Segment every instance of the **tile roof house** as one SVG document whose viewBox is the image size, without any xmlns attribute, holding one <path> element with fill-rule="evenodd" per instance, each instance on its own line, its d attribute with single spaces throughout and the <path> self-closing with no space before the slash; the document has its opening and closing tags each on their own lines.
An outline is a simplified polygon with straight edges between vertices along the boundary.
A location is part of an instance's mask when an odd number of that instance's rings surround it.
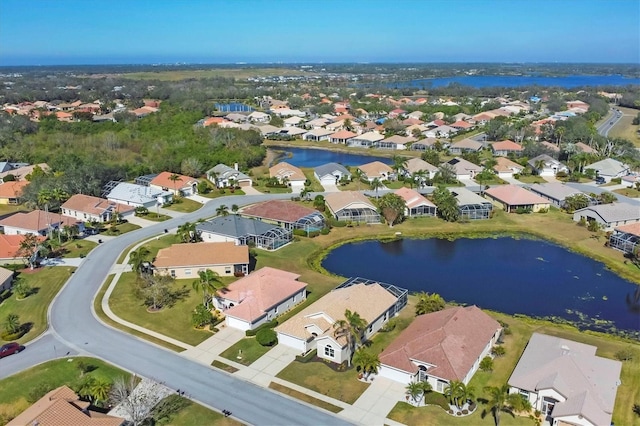
<svg viewBox="0 0 640 426">
<path fill-rule="evenodd" d="M 476 174 L 483 172 L 483 168 L 460 157 L 455 157 L 444 164 L 448 164 L 454 167 L 457 180 L 469 180 L 474 178 Z"/>
<path fill-rule="evenodd" d="M 344 129 L 330 135 L 329 139 L 331 143 L 340 144 L 348 144 L 348 140 L 352 138 L 357 136 L 357 134 L 348 130 Z"/>
<path fill-rule="evenodd" d="M 379 141 L 383 140 L 385 136 L 375 131 L 370 131 L 352 138 L 347 141 L 347 146 L 362 147 L 374 147 L 378 146 Z"/>
<path fill-rule="evenodd" d="M 14 275 L 14 271 L 6 268 L 0 267 L 0 294 L 6 290 L 10 289 L 12 285 Z"/>
<path fill-rule="evenodd" d="M 597 176 L 602 177 L 608 182 L 615 178 L 620 178 L 630 173 L 630 169 L 628 165 L 621 162 L 617 160 L 610 158 L 606 158 L 602 160 L 591 164 L 586 166 L 585 169 L 590 169 L 595 170 Z"/>
<path fill-rule="evenodd" d="M 49 392 L 20 414 L 8 423 L 7 426 L 22 426 L 26 425 L 49 426 L 64 426 L 68 425 L 87 426 L 120 426 L 126 423 L 125 419 L 108 415 L 90 409 L 91 404 L 89 402 L 80 400 L 78 396 L 73 390 L 66 386 L 61 386 Z"/>
<path fill-rule="evenodd" d="M 124 182 L 120 182 L 107 195 L 107 199 L 111 201 L 129 206 L 150 208 L 159 206 L 167 203 L 171 201 L 174 195 L 171 192 L 152 187 Z"/>
<path fill-rule="evenodd" d="M 529 160 L 527 164 L 531 167 L 534 172 L 540 176 L 555 176 L 559 172 L 563 172 L 568 173 L 569 171 L 568 167 L 552 157 L 546 154 L 541 154 Z"/>
<path fill-rule="evenodd" d="M 547 141 L 543 141 L 539 143 L 541 144 L 540 145 L 544 146 L 546 149 L 555 153 L 559 153 L 560 151 L 560 147 L 553 143 Z"/>
<path fill-rule="evenodd" d="M 250 205 L 242 209 L 239 214 L 244 217 L 253 218 L 269 223 L 273 223 L 288 229 L 301 229 L 307 231 L 315 231 L 324 228 L 324 218 L 323 214 L 316 210 L 287 200 L 270 200 Z"/>
<path fill-rule="evenodd" d="M 358 168 L 364 175 L 364 179 L 370 182 L 377 178 L 381 181 L 390 179 L 393 172 L 392 168 L 390 166 L 379 161 L 375 161 L 358 166 Z"/>
<path fill-rule="evenodd" d="M 574 425 L 587 426 L 610 425 L 616 397 L 617 388 L 620 384 L 621 362 L 596 356 L 597 347 L 556 337 L 533 333 L 508 382 L 511 393 L 519 393 L 530 401 L 534 410 L 540 410 L 548 423 L 555 425 Z"/>
<path fill-rule="evenodd" d="M 434 148 L 439 139 L 434 138 L 424 138 L 412 143 L 410 149 L 416 151 L 426 151 Z"/>
<path fill-rule="evenodd" d="M 174 174 L 166 171 L 159 174 L 151 180 L 149 185 L 150 187 L 160 189 L 164 191 L 168 191 L 175 195 L 189 196 L 197 193 L 197 188 L 198 180 L 189 176 Z M 174 176 L 178 178 L 174 182 L 173 178 Z"/>
<path fill-rule="evenodd" d="M 352 180 L 352 174 L 347 168 L 340 164 L 333 162 L 324 164 L 314 168 L 314 175 L 317 180 L 322 184 L 336 184 L 342 180 Z"/>
<path fill-rule="evenodd" d="M 198 272 L 209 269 L 217 273 L 221 276 L 231 276 L 249 273 L 249 250 L 247 245 L 237 245 L 233 242 L 222 242 L 216 243 L 200 242 L 196 243 L 175 244 L 159 250 L 153 263 L 155 273 L 162 275 L 169 275 L 175 279 L 198 278 Z"/>
<path fill-rule="evenodd" d="M 0 173 L 0 179 L 2 179 L 8 175 L 13 175 L 16 181 L 26 181 L 28 176 L 32 174 L 36 168 L 46 172 L 50 170 L 50 167 L 45 163 L 40 163 L 33 165 L 23 165 L 19 167 L 15 168 L 8 169 Z"/>
<path fill-rule="evenodd" d="M 496 164 L 493 168 L 494 172 L 501 178 L 513 178 L 513 175 L 521 173 L 523 171 L 524 167 L 517 163 L 512 161 L 505 157 L 495 157 Z"/>
<path fill-rule="evenodd" d="M 114 202 L 107 199 L 81 194 L 75 194 L 66 201 L 61 206 L 63 216 L 71 217 L 86 222 L 97 222 L 101 223 L 108 222 L 114 218 L 118 214 L 125 216 L 133 214 L 135 209 L 134 207 Z"/>
<path fill-rule="evenodd" d="M 7 181 L 9 182 L 0 183 L 0 204 L 9 204 L 13 205 L 20 204 L 22 194 L 25 186 L 29 185 L 30 182 L 26 181 Z"/>
<path fill-rule="evenodd" d="M 218 164 L 206 172 L 207 179 L 216 185 L 217 188 L 224 188 L 230 186 L 232 182 L 241 187 L 252 187 L 252 178 L 238 170 L 238 164 L 235 162 L 234 167 L 230 167 L 224 164 Z"/>
<path fill-rule="evenodd" d="M 465 138 L 453 144 L 449 147 L 449 151 L 451 154 L 458 155 L 463 153 L 476 152 L 480 151 L 484 147 L 483 143 L 469 138 Z"/>
<path fill-rule="evenodd" d="M 493 200 L 496 204 L 500 206 L 507 212 L 514 212 L 518 209 L 527 209 L 533 212 L 537 212 L 543 209 L 547 209 L 551 206 L 548 200 L 517 185 L 500 185 L 487 189 L 484 193 L 486 198 Z"/>
<path fill-rule="evenodd" d="M 378 147 L 382 149 L 405 150 L 417 139 L 412 136 L 407 136 L 393 135 L 378 142 Z"/>
<path fill-rule="evenodd" d="M 302 140 L 315 141 L 321 141 L 326 140 L 326 141 L 330 140 L 330 136 L 335 133 L 335 130 L 331 129 L 320 128 L 316 128 L 309 131 L 302 136 Z"/>
<path fill-rule="evenodd" d="M 578 194 L 582 194 L 582 192 L 559 182 L 551 182 L 553 183 L 534 184 L 529 187 L 530 191 L 550 201 L 555 206 L 559 208 L 563 208 L 565 204 L 565 199 L 570 196 L 573 196 Z"/>
<path fill-rule="evenodd" d="M 582 142 L 577 142 L 576 144 L 575 142 L 575 147 L 579 152 L 589 154 L 596 154 L 597 152 L 595 149 L 588 145 Z"/>
<path fill-rule="evenodd" d="M 504 141 L 495 142 L 491 144 L 491 148 L 494 156 L 507 156 L 510 154 L 520 155 L 525 149 L 519 144 L 510 140 L 502 140 Z"/>
<path fill-rule="evenodd" d="M 442 125 L 426 131 L 424 134 L 427 137 L 433 137 L 437 138 L 439 137 L 444 138 L 448 138 L 458 132 L 459 130 L 447 125 Z"/>
<path fill-rule="evenodd" d="M 640 245 L 640 222 L 617 226 L 609 238 L 609 246 L 622 252 L 632 254 L 636 248 Z"/>
<path fill-rule="evenodd" d="M 286 312 L 296 305 L 306 300 L 306 291 L 307 283 L 298 281 L 300 275 L 286 271 L 268 267 L 263 267 L 217 291 L 213 299 L 215 307 L 224 312 L 226 324 L 231 327 L 243 330 L 252 330 Z"/>
<path fill-rule="evenodd" d="M 452 187 L 450 190 L 457 200 L 460 217 L 467 220 L 475 220 L 488 219 L 490 218 L 493 207 L 492 203 L 488 200 L 464 187 Z"/>
<path fill-rule="evenodd" d="M 306 177 L 302 171 L 302 170 L 297 167 L 285 162 L 280 162 L 269 168 L 270 177 L 276 177 L 280 183 L 287 182 L 291 187 L 293 193 L 299 193 L 304 188 L 304 184 L 306 181 Z"/>
<path fill-rule="evenodd" d="M 402 198 L 405 202 L 405 216 L 408 217 L 435 216 L 437 208 L 433 203 L 415 190 L 406 187 L 402 187 L 395 191 L 394 193 Z"/>
<path fill-rule="evenodd" d="M 500 336 L 502 328 L 497 321 L 475 306 L 462 307 L 458 306 L 419 316 L 386 347 L 379 356 L 381 367 L 379 372 L 380 376 L 404 383 L 425 381 L 431 384 L 433 390 L 442 393 L 447 385 L 452 381 L 460 381 L 467 385 L 479 367 L 480 361 L 488 355 Z"/>
<path fill-rule="evenodd" d="M 196 230 L 204 242 L 232 242 L 238 245 L 247 245 L 252 244 L 259 248 L 270 250 L 274 250 L 290 242 L 292 238 L 292 232 L 279 226 L 263 222 L 259 220 L 242 217 L 238 215 L 232 214 L 233 215 L 221 216 L 196 224 Z"/>
<path fill-rule="evenodd" d="M 594 221 L 600 224 L 600 226 L 606 230 L 611 230 L 618 226 L 640 222 L 640 207 L 636 204 L 617 202 L 609 204 L 592 205 L 582 209 L 576 210 L 573 215 L 573 220 L 578 222 L 583 218 L 589 222 Z"/>
<path fill-rule="evenodd" d="M 425 172 L 425 177 L 428 179 L 433 179 L 438 171 L 438 168 L 431 164 L 421 159 L 421 158 L 414 157 L 407 160 L 404 168 L 405 176 L 411 176 L 419 172 Z"/>
<path fill-rule="evenodd" d="M 46 236 L 50 230 L 60 229 L 66 226 L 78 226 L 80 232 L 84 232 L 84 226 L 82 222 L 76 219 L 65 217 L 60 218 L 59 214 L 47 212 L 40 210 L 35 210 L 27 213 L 23 212 L 18 212 L 11 215 L 0 220 L 0 227 L 2 227 L 5 235 L 18 235 L 33 234 Z"/>
<path fill-rule="evenodd" d="M 14 234 L 15 235 L 0 234 L 0 260 L 2 260 L 6 263 L 11 263 L 10 261 L 23 258 L 19 256 L 20 247 L 25 237 L 24 235 L 20 235 Z M 43 243 L 47 238 L 43 236 L 38 236 L 38 242 Z"/>
<path fill-rule="evenodd" d="M 380 223 L 381 219 L 376 206 L 362 193 L 354 191 L 329 192 L 325 196 L 325 204 L 334 218 L 340 221 L 348 221 L 370 223 Z"/>
<path fill-rule="evenodd" d="M 304 354 L 317 348 L 317 356 L 336 363 L 342 363 L 351 357 L 346 338 L 334 336 L 334 324 L 339 320 L 343 320 L 346 309 L 356 312 L 367 322 L 368 326 L 363 335 L 363 341 L 369 338 L 375 333 L 405 305 L 398 306 L 399 297 L 378 283 L 370 282 L 339 286 L 283 323 L 275 328 L 279 343 L 293 348 Z"/>
</svg>

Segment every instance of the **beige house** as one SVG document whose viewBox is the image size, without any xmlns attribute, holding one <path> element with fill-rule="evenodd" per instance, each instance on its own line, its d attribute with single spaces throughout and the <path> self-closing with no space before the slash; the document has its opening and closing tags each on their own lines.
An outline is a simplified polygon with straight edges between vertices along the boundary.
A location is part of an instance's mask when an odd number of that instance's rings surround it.
<svg viewBox="0 0 640 426">
<path fill-rule="evenodd" d="M 514 212 L 518 209 L 526 209 L 533 212 L 537 212 L 543 209 L 548 209 L 551 203 L 546 199 L 517 185 L 502 185 L 486 189 L 485 196 L 497 205 L 501 207 L 507 212 Z"/>
<path fill-rule="evenodd" d="M 349 359 L 351 355 L 347 340 L 343 337 L 335 337 L 334 332 L 334 325 L 337 321 L 345 319 L 345 313 L 347 309 L 360 315 L 368 324 L 362 335 L 362 340 L 367 340 L 374 334 L 393 316 L 406 304 L 406 289 L 403 294 L 393 293 L 391 287 L 396 287 L 368 281 L 362 282 L 355 281 L 344 283 L 276 328 L 279 343 L 293 348 L 304 354 L 316 348 L 318 357 L 337 363 L 341 363 Z"/>
<path fill-rule="evenodd" d="M 362 193 L 354 191 L 342 191 L 338 192 L 327 193 L 325 197 L 325 205 L 336 220 L 343 221 L 348 221 L 370 223 L 380 223 L 380 216 L 375 205 Z"/>
<path fill-rule="evenodd" d="M 374 161 L 357 167 L 365 175 L 364 178 L 370 182 L 377 178 L 381 181 L 385 180 L 389 180 L 393 172 L 392 168 L 390 166 L 379 161 Z"/>
<path fill-rule="evenodd" d="M 301 275 L 269 267 L 264 267 L 244 277 L 222 289 L 217 291 L 213 299 L 214 305 L 224 312 L 226 324 L 231 327 L 243 330 L 252 330 L 286 312 L 296 305 L 306 300 L 306 291 L 307 283 L 297 281 Z"/>
<path fill-rule="evenodd" d="M 117 215 L 127 216 L 133 213 L 136 208 L 97 197 L 81 194 L 75 194 L 68 199 L 61 207 L 63 215 L 87 222 L 107 222 L 111 220 Z"/>
<path fill-rule="evenodd" d="M 209 269 L 217 273 L 221 276 L 230 276 L 248 273 L 249 263 L 249 248 L 245 245 L 237 245 L 231 242 L 207 243 L 195 243 L 175 244 L 167 248 L 160 249 L 153 264 L 156 274 L 169 275 L 176 279 L 197 278 L 199 272 Z"/>
<path fill-rule="evenodd" d="M 304 184 L 306 181 L 306 177 L 301 169 L 285 162 L 281 162 L 269 168 L 270 177 L 277 178 L 279 183 L 287 183 L 291 188 L 293 193 L 299 193 L 304 188 Z"/>
</svg>

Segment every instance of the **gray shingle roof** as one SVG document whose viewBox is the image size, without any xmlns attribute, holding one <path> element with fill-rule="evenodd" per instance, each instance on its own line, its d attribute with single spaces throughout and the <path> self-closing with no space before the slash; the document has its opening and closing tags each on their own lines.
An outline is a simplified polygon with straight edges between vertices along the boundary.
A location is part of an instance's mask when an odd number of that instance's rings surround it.
<svg viewBox="0 0 640 426">
<path fill-rule="evenodd" d="M 275 228 L 280 228 L 276 225 L 270 224 L 257 220 L 243 217 L 236 215 L 229 215 L 214 218 L 196 225 L 196 230 L 200 232 L 206 232 L 238 238 L 249 235 L 261 235 Z"/>
<path fill-rule="evenodd" d="M 216 173 L 220 179 L 226 179 L 233 178 L 239 180 L 251 179 L 250 177 L 243 173 L 231 167 L 224 164 L 218 164 L 208 171 L 207 170 L 207 175 L 211 175 L 212 173 Z"/>
<path fill-rule="evenodd" d="M 607 158 L 592 164 L 585 167 L 585 169 L 592 169 L 598 171 L 599 174 L 609 176 L 615 176 L 619 174 L 624 173 L 629 170 L 629 167 L 621 162 L 611 158 Z"/>
<path fill-rule="evenodd" d="M 578 214 L 584 211 L 592 211 L 600 217 L 601 217 L 604 222 L 608 223 L 632 220 L 638 220 L 640 217 L 640 206 L 626 203 L 620 203 L 616 202 L 616 203 L 596 205 L 577 210 L 573 213 Z"/>
<path fill-rule="evenodd" d="M 567 197 L 572 196 L 577 194 L 581 194 L 581 192 L 564 184 L 563 183 L 552 183 L 534 184 L 530 186 L 530 190 L 533 192 L 552 199 L 554 200 L 563 201 Z"/>
<path fill-rule="evenodd" d="M 106 198 L 117 200 L 126 201 L 137 204 L 145 204 L 156 200 L 157 196 L 162 195 L 169 195 L 170 193 L 156 188 L 123 182 L 119 184 L 110 191 Z"/>
<path fill-rule="evenodd" d="M 337 163 L 333 162 L 319 166 L 314 169 L 315 174 L 321 178 L 328 175 L 336 175 L 333 173 L 338 172 L 344 175 L 350 176 L 351 174 L 345 167 Z"/>
</svg>

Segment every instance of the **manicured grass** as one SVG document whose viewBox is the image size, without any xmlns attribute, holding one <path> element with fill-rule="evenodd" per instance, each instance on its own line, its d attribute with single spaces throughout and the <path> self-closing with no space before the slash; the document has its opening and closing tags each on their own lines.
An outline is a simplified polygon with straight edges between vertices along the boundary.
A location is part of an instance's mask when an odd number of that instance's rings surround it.
<svg viewBox="0 0 640 426">
<path fill-rule="evenodd" d="M 278 374 L 277 377 L 287 381 L 350 404 L 354 403 L 367 388 L 369 384 L 361 382 L 357 379 L 357 372 L 355 368 L 340 372 L 336 372 L 323 362 L 317 362 L 313 361 L 305 363 L 294 361 Z"/>
<path fill-rule="evenodd" d="M 0 381 L 0 417 L 8 415 L 12 418 L 24 411 L 30 405 L 27 399 L 30 393 L 36 386 L 45 385 L 51 389 L 64 385 L 68 385 L 73 388 L 81 379 L 78 365 L 81 361 L 96 368 L 92 371 L 84 374 L 87 376 L 91 376 L 112 382 L 119 377 L 129 378 L 129 373 L 121 370 L 114 366 L 96 358 L 80 357 L 72 357 L 46 362 L 6 378 Z"/>
<path fill-rule="evenodd" d="M 142 228 L 140 226 L 129 222 L 124 222 L 114 227 L 110 227 L 101 232 L 102 235 L 112 236 L 116 236 Z M 147 219 L 146 215 L 144 218 Z"/>
<path fill-rule="evenodd" d="M 182 197 L 174 200 L 171 205 L 165 207 L 166 209 L 178 212 L 190 213 L 199 209 L 202 207 L 202 204 L 196 201 L 186 198 Z"/>
<path fill-rule="evenodd" d="M 12 295 L 0 304 L 0 321 L 4 321 L 8 314 L 18 314 L 21 324 L 30 324 L 30 330 L 17 341 L 21 343 L 25 343 L 35 338 L 44 332 L 48 326 L 47 319 L 47 310 L 52 300 L 66 282 L 76 268 L 68 267 L 46 267 L 34 270 L 24 269 L 19 272 L 18 277 L 30 285 L 34 293 L 22 300 L 17 300 L 16 295 Z M 4 342 L 0 337 L 0 344 Z"/>
<path fill-rule="evenodd" d="M 238 369 L 234 367 L 217 360 L 214 360 L 210 365 L 214 367 L 232 374 L 238 371 Z"/>
<path fill-rule="evenodd" d="M 140 217 L 143 219 L 155 222 L 162 222 L 171 219 L 171 217 L 167 215 L 156 213 L 158 212 L 149 212 L 149 213 Z"/>
<path fill-rule="evenodd" d="M 337 413 L 343 410 L 342 408 L 321 400 L 306 394 L 274 382 L 269 383 L 269 388 L 281 393 L 288 395 L 296 399 L 303 401 L 334 413 Z"/>
<path fill-rule="evenodd" d="M 180 352 L 185 350 L 181 347 L 176 346 L 164 341 L 124 326 L 114 321 L 106 315 L 102 309 L 101 302 L 106 290 L 114 275 L 112 274 L 107 277 L 105 283 L 97 294 L 93 302 L 94 310 L 99 319 L 105 323 L 115 328 L 136 336 L 163 347 L 176 352 Z"/>
<path fill-rule="evenodd" d="M 546 182 L 542 177 L 535 175 L 521 175 L 516 179 L 520 181 L 520 182 L 532 184 L 541 183 L 546 183 Z"/>
<path fill-rule="evenodd" d="M 28 211 L 28 210 L 24 204 L 18 205 L 0 204 L 0 218 L 3 218 L 10 215 L 20 211 Z"/>
<path fill-rule="evenodd" d="M 324 188 L 316 178 L 314 174 L 314 172 L 313 168 L 301 168 L 306 177 L 311 183 L 311 184 L 306 188 L 312 192 L 324 192 Z"/>
<path fill-rule="evenodd" d="M 636 117 L 639 111 L 635 109 L 620 107 L 618 107 L 623 114 L 622 118 L 616 124 L 609 132 L 608 136 L 612 138 L 623 138 L 632 142 L 636 147 L 640 147 L 640 137 L 637 132 L 640 126 L 631 124 L 635 116 Z"/>
<path fill-rule="evenodd" d="M 159 250 L 163 248 L 166 248 L 174 244 L 180 243 L 179 237 L 175 234 L 167 234 L 162 236 L 159 236 L 146 242 L 143 247 L 147 248 L 150 252 L 149 258 L 155 258 Z"/>
<path fill-rule="evenodd" d="M 640 198 L 640 190 L 633 188 L 624 188 L 622 189 L 618 189 L 611 191 L 613 192 L 627 197 L 634 198 Z"/>
<path fill-rule="evenodd" d="M 202 295 L 191 288 L 192 280 L 177 280 L 173 286 L 173 290 L 180 290 L 186 293 L 185 297 L 175 302 L 174 306 L 164 308 L 157 312 L 149 313 L 145 305 L 135 294 L 136 273 L 130 272 L 122 275 L 109 300 L 109 304 L 114 313 L 123 319 L 191 345 L 196 345 L 212 336 L 211 332 L 195 329 L 191 324 L 191 313 L 202 300 Z"/>
<path fill-rule="evenodd" d="M 209 409 L 199 404 L 192 402 L 191 404 L 172 416 L 167 425 L 184 426 L 200 426 L 204 425 L 221 426 L 232 426 L 241 425 L 243 424 L 231 418 L 225 417 L 220 413 Z"/>
<path fill-rule="evenodd" d="M 67 258 L 74 258 L 83 257 L 87 256 L 90 251 L 94 249 L 98 245 L 95 242 L 87 240 L 81 240 L 77 239 L 75 240 L 71 240 L 65 243 L 61 247 L 64 253 L 62 257 Z"/>
<path fill-rule="evenodd" d="M 481 413 L 483 408 L 480 404 L 476 411 L 471 415 L 464 417 L 454 417 L 449 415 L 440 406 L 415 407 L 404 402 L 398 402 L 387 417 L 403 424 L 410 425 L 467 425 L 471 426 L 480 425 L 493 426 L 495 423 L 492 415 L 488 414 L 483 420 Z M 531 426 L 536 425 L 534 421 L 526 417 L 512 417 L 506 413 L 502 413 L 500 417 L 500 424 L 503 426 Z"/>
<path fill-rule="evenodd" d="M 233 193 L 228 190 L 223 191 L 225 192 L 220 192 L 220 190 L 216 189 L 212 189 L 211 191 L 207 193 L 203 193 L 199 194 L 201 196 L 212 199 L 222 197 L 236 195 L 245 195 L 245 192 L 240 189 L 235 189 Z"/>
<path fill-rule="evenodd" d="M 234 362 L 247 366 L 250 365 L 273 348 L 260 345 L 254 337 L 245 337 L 219 355 Z"/>
</svg>

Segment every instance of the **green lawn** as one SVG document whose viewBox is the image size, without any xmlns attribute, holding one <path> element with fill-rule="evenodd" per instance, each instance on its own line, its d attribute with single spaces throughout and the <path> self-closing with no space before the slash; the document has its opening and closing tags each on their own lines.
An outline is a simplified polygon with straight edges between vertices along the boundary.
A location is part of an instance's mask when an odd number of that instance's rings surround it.
<svg viewBox="0 0 640 426">
<path fill-rule="evenodd" d="M 140 229 L 140 226 L 129 222 L 126 222 L 119 224 L 114 227 L 109 227 L 104 230 L 100 233 L 103 235 L 112 236 L 116 236 L 139 229 Z"/>
<path fill-rule="evenodd" d="M 466 425 L 470 426 L 481 425 L 491 426 L 495 425 L 493 417 L 489 414 L 482 419 L 481 412 L 483 408 L 480 404 L 476 411 L 471 415 L 464 417 L 454 417 L 449 415 L 440 406 L 430 406 L 417 408 L 404 402 L 398 402 L 389 414 L 388 418 L 407 425 Z M 512 417 L 506 413 L 502 413 L 500 419 L 500 425 L 505 426 L 534 426 L 536 422 L 526 417 Z"/>
<path fill-rule="evenodd" d="M 121 318 L 143 327 L 147 328 L 191 345 L 196 345 L 212 336 L 212 332 L 195 329 L 191 324 L 191 313 L 196 306 L 202 302 L 202 295 L 191 288 L 192 280 L 176 280 L 173 289 L 185 292 L 185 297 L 175 302 L 174 306 L 164 308 L 157 312 L 150 313 L 140 299 L 137 298 L 134 291 L 135 287 L 136 274 L 129 272 L 122 275 L 109 300 L 109 304 L 114 313 Z"/>
<path fill-rule="evenodd" d="M 520 181 L 520 182 L 532 184 L 541 183 L 546 183 L 546 182 L 542 177 L 535 175 L 518 175 L 520 176 L 516 179 Z"/>
<path fill-rule="evenodd" d="M 221 426 L 232 426 L 241 425 L 243 424 L 225 416 L 220 413 L 211 410 L 197 403 L 191 402 L 188 406 L 180 410 L 179 412 L 172 416 L 168 422 L 162 424 L 180 426 L 200 426 L 204 425 Z"/>
<path fill-rule="evenodd" d="M 313 168 L 301 168 L 306 177 L 311 183 L 311 185 L 306 188 L 312 192 L 324 192 L 324 189 L 320 183 L 315 177 Z"/>
<path fill-rule="evenodd" d="M 245 195 L 245 192 L 240 189 L 235 189 L 234 192 L 230 192 L 228 189 L 223 192 L 222 192 L 218 189 L 213 189 L 209 192 L 207 193 L 203 193 L 197 194 L 204 197 L 212 199 L 222 197 L 234 195 Z"/>
<path fill-rule="evenodd" d="M 13 214 L 20 211 L 28 211 L 28 209 L 22 204 L 18 205 L 0 204 L 0 218 L 4 218 L 5 217 Z"/>
<path fill-rule="evenodd" d="M 170 205 L 165 207 L 166 209 L 178 212 L 189 213 L 197 210 L 201 208 L 202 204 L 198 202 L 184 197 L 181 197 L 174 200 L 174 202 Z"/>
<path fill-rule="evenodd" d="M 181 242 L 176 234 L 165 234 L 167 235 L 159 236 L 154 239 L 150 240 L 143 244 L 143 247 L 147 248 L 150 252 L 149 258 L 153 258 L 156 257 L 159 250 L 163 248 L 166 248 L 174 244 L 177 244 Z"/>
<path fill-rule="evenodd" d="M 141 218 L 147 220 L 155 222 L 162 222 L 171 219 L 171 217 L 167 215 L 156 213 L 158 212 L 151 212 L 150 210 L 150 212 L 143 216 L 141 216 Z"/>
<path fill-rule="evenodd" d="M 336 372 L 323 362 L 312 362 L 303 363 L 294 361 L 278 374 L 277 377 L 287 381 L 307 388 L 317 392 L 350 404 L 354 403 L 367 388 L 369 384 L 361 382 L 357 379 L 357 373 L 355 367 L 341 372 Z"/>
<path fill-rule="evenodd" d="M 640 198 L 640 190 L 633 188 L 622 188 L 624 189 L 619 189 L 613 190 L 613 192 L 627 197 L 634 198 Z"/>
<path fill-rule="evenodd" d="M 298 391 L 274 382 L 269 383 L 269 388 L 294 398 L 311 404 L 332 412 L 335 413 L 342 411 L 342 408 L 332 404 Z"/>
<path fill-rule="evenodd" d="M 0 321 L 4 321 L 8 314 L 15 314 L 19 315 L 19 319 L 22 324 L 30 324 L 30 330 L 17 341 L 21 343 L 25 343 L 35 338 L 44 332 L 48 326 L 47 319 L 47 310 L 52 300 L 66 282 L 75 268 L 69 267 L 46 267 L 31 271 L 28 269 L 22 269 L 18 275 L 19 279 L 24 279 L 32 288 L 35 293 L 22 300 L 17 300 L 15 295 L 12 295 L 0 304 Z M 4 342 L 0 337 L 0 344 Z"/>
<path fill-rule="evenodd" d="M 65 243 L 61 247 L 63 253 L 64 253 L 62 257 L 67 258 L 71 258 L 86 257 L 90 251 L 94 249 L 98 245 L 95 242 L 87 240 L 71 240 Z"/>
<path fill-rule="evenodd" d="M 273 348 L 260 345 L 254 337 L 245 337 L 219 355 L 234 362 L 247 366 L 250 365 Z"/>
<path fill-rule="evenodd" d="M 22 412 L 30 405 L 27 399 L 31 391 L 37 386 L 46 385 L 50 390 L 63 385 L 67 385 L 73 388 L 80 381 L 80 371 L 78 367 L 79 360 L 96 368 L 85 375 L 105 379 L 112 382 L 115 378 L 122 377 L 128 378 L 130 374 L 98 359 L 83 357 L 75 357 L 49 361 L 16 374 L 0 381 L 0 420 L 7 415 L 14 417 Z"/>
</svg>

